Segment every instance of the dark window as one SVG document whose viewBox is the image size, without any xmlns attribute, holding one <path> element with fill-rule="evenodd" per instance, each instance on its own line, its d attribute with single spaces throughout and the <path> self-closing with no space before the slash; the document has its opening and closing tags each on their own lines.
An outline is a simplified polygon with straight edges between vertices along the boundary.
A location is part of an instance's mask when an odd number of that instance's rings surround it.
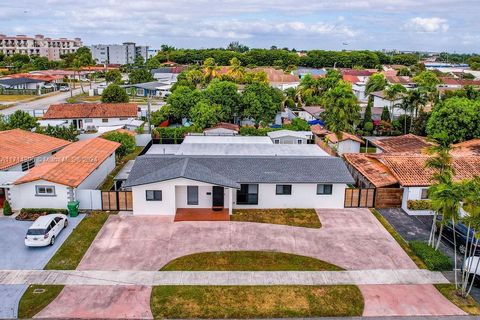
<svg viewBox="0 0 480 320">
<path fill-rule="evenodd" d="M 149 201 L 162 201 L 162 191 L 160 190 L 146 190 L 146 200 Z"/>
<path fill-rule="evenodd" d="M 35 167 L 35 160 L 33 159 L 30 160 L 22 163 L 22 171 L 26 171 L 31 169 L 31 168 Z"/>
<path fill-rule="evenodd" d="M 303 142 L 303 140 L 299 139 L 297 141 L 298 144 L 302 144 Z"/>
<path fill-rule="evenodd" d="M 241 186 L 240 190 L 237 190 L 237 204 L 244 205 L 257 205 L 258 203 L 258 184 L 241 184 Z"/>
<path fill-rule="evenodd" d="M 292 186 L 290 185 L 276 185 L 276 194 L 279 195 L 291 195 Z"/>
<path fill-rule="evenodd" d="M 33 235 L 31 236 L 39 235 L 43 235 L 47 232 L 46 229 L 28 229 L 27 231 L 27 235 Z"/>
<path fill-rule="evenodd" d="M 328 195 L 332 194 L 332 185 L 330 184 L 317 184 L 317 195 Z"/>
<path fill-rule="evenodd" d="M 276 139 L 274 140 L 274 144 L 280 144 L 280 140 Z"/>
<path fill-rule="evenodd" d="M 190 205 L 198 205 L 198 186 L 187 186 L 187 204 Z"/>
<path fill-rule="evenodd" d="M 102 118 L 102 123 L 108 123 L 108 118 L 104 118 L 103 120 Z"/>
<path fill-rule="evenodd" d="M 423 200 L 428 199 L 428 189 L 422 189 L 421 192 L 421 199 Z"/>
</svg>

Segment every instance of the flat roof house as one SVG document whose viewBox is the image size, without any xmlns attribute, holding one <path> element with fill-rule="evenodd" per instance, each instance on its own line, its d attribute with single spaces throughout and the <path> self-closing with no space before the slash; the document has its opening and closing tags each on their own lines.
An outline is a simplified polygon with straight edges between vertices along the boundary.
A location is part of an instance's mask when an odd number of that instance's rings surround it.
<svg viewBox="0 0 480 320">
<path fill-rule="evenodd" d="M 10 201 L 13 209 L 30 208 L 66 208 L 69 201 L 79 200 L 82 206 L 81 190 L 90 190 L 98 187 L 115 167 L 115 151 L 121 144 L 100 138 L 95 138 L 73 143 L 64 148 L 31 170 L 22 177 L 15 181 L 8 192 Z"/>
<path fill-rule="evenodd" d="M 194 209 L 227 210 L 231 214 L 234 208 L 260 209 L 265 208 L 343 208 L 346 187 L 354 181 L 341 158 L 329 157 L 227 156 L 188 156 L 144 155 L 136 159 L 125 185 L 132 190 L 134 215 L 175 215 L 178 209 Z"/>
<path fill-rule="evenodd" d="M 311 131 L 302 131 L 282 130 L 273 131 L 266 133 L 272 140 L 274 144 L 307 144 L 311 140 L 313 135 Z"/>
<path fill-rule="evenodd" d="M 44 121 L 61 120 L 65 122 L 67 126 L 72 124 L 78 129 L 97 131 L 101 127 L 109 127 L 113 126 L 120 127 L 127 126 L 132 123 L 133 120 L 137 119 L 139 114 L 138 105 L 134 103 L 78 103 L 74 104 L 56 104 L 49 107 L 43 118 Z"/>
<path fill-rule="evenodd" d="M 19 78 L 0 79 L 0 88 L 9 89 L 15 89 L 17 90 L 22 89 L 26 89 L 35 90 L 39 88 L 44 86 L 45 82 L 44 80 L 43 80 L 22 77 L 20 78 Z"/>
</svg>

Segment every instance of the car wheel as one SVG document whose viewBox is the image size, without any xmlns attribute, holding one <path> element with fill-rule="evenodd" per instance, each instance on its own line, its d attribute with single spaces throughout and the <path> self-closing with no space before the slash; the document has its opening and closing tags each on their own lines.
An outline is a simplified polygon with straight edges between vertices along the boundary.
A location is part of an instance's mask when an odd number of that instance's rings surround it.
<svg viewBox="0 0 480 320">
<path fill-rule="evenodd" d="M 50 245 L 54 245 L 55 241 L 55 236 L 52 236 L 50 243 Z"/>
<path fill-rule="evenodd" d="M 67 228 L 68 224 L 68 220 L 66 219 L 65 218 L 64 227 L 65 228 Z"/>
<path fill-rule="evenodd" d="M 459 246 L 458 244 L 458 249 L 461 254 L 465 254 L 466 249 L 465 246 L 466 245 L 461 244 Z"/>
</svg>

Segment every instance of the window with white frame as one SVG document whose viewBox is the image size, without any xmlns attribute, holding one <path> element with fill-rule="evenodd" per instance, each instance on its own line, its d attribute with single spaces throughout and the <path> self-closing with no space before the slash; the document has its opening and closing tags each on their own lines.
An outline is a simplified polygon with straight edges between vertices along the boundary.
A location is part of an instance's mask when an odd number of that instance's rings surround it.
<svg viewBox="0 0 480 320">
<path fill-rule="evenodd" d="M 333 188 L 332 184 L 317 184 L 317 195 L 330 195 L 332 194 L 332 190 Z"/>
<path fill-rule="evenodd" d="M 36 196 L 55 196 L 55 187 L 53 186 L 36 186 Z"/>
<path fill-rule="evenodd" d="M 162 201 L 162 191 L 160 190 L 146 190 L 146 200 L 149 201 Z"/>
</svg>

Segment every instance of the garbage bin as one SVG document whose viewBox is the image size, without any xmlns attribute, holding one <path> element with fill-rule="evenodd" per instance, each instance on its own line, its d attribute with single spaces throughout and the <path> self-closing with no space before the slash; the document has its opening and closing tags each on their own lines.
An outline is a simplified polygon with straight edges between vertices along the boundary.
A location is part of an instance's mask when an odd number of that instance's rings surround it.
<svg viewBox="0 0 480 320">
<path fill-rule="evenodd" d="M 71 217 L 77 217 L 79 213 L 79 201 L 72 201 L 67 204 L 68 209 L 69 213 Z"/>
</svg>

